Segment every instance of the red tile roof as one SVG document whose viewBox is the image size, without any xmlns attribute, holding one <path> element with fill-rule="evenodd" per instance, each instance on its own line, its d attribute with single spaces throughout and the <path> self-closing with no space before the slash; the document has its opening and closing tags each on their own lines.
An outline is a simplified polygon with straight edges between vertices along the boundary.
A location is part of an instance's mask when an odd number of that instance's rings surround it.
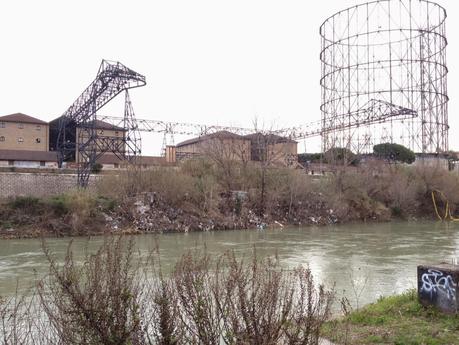
<svg viewBox="0 0 459 345">
<path fill-rule="evenodd" d="M 0 117 L 0 122 L 10 122 L 25 123 L 38 124 L 42 124 L 46 125 L 48 123 L 46 122 L 41 120 L 25 114 L 20 113 L 16 113 L 14 114 L 6 115 Z"/>
</svg>

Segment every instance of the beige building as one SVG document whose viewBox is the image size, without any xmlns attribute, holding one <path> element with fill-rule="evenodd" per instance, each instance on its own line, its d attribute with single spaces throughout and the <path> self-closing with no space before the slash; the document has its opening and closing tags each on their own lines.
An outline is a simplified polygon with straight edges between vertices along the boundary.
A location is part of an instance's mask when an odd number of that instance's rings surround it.
<svg viewBox="0 0 459 345">
<path fill-rule="evenodd" d="M 221 159 L 244 161 L 250 160 L 251 144 L 250 140 L 239 135 L 226 131 L 220 131 L 218 132 L 187 140 L 176 145 L 176 150 L 175 155 L 177 160 L 182 160 L 188 158 L 199 156 L 208 156 Z"/>
<path fill-rule="evenodd" d="M 118 152 L 123 152 L 126 148 L 124 139 L 125 133 L 124 129 L 96 119 L 95 129 L 99 138 L 97 142 L 96 148 L 96 152 L 106 151 L 105 155 L 114 155 L 111 152 L 115 145 L 120 150 L 114 150 Z M 85 142 L 89 137 L 89 133 L 82 128 L 78 127 L 76 129 L 76 157 L 79 157 L 78 147 L 79 148 L 80 141 Z"/>
<path fill-rule="evenodd" d="M 46 122 L 25 114 L 17 113 L 0 117 L 0 150 L 48 151 L 49 133 L 49 126 Z"/>
<path fill-rule="evenodd" d="M 57 160 L 57 156 L 56 152 L 50 151 L 39 151 L 17 150 L 0 150 L 0 167 L 17 168 L 58 168 Z"/>
<path fill-rule="evenodd" d="M 251 141 L 251 161 L 265 161 L 269 164 L 290 166 L 295 165 L 298 160 L 298 154 L 297 149 L 298 143 L 291 139 L 273 134 L 253 133 L 243 137 Z"/>
</svg>

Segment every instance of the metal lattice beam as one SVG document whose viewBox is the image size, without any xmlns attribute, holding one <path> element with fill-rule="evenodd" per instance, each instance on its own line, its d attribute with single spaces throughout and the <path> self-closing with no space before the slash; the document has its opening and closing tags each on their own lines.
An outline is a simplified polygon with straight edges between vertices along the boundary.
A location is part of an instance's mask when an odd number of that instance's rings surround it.
<svg viewBox="0 0 459 345">
<path fill-rule="evenodd" d="M 98 157 L 105 152 L 111 152 L 124 158 L 140 153 L 139 142 L 134 133 L 134 124 L 135 120 L 128 94 L 126 94 L 125 114 L 122 125 L 124 135 L 118 139 L 110 139 L 98 134 L 97 130 L 98 120 L 96 112 L 123 91 L 145 85 L 146 81 L 144 76 L 128 68 L 119 62 L 103 60 L 100 66 L 95 79 L 59 119 L 57 140 L 56 147 L 59 154 L 59 166 L 62 166 L 62 162 L 74 157 L 78 163 L 78 184 L 83 187 L 87 185 L 91 171 Z"/>
<path fill-rule="evenodd" d="M 432 1 L 422 0 L 380 0 L 369 2 L 340 11 L 324 21 L 320 28 L 322 47 L 320 57 L 322 65 L 322 76 L 320 82 L 322 89 L 322 101 L 321 108 L 323 129 L 336 128 L 336 130 L 324 133 L 322 145 L 324 151 L 337 146 L 349 148 L 357 152 L 370 152 L 373 145 L 382 142 L 395 142 L 406 146 L 417 152 L 432 153 L 448 151 L 448 108 L 446 50 L 447 42 L 445 29 L 446 13 L 445 9 Z M 418 115 L 401 121 L 391 117 L 380 123 L 370 123 L 356 127 L 344 126 L 353 121 L 354 114 L 372 100 L 377 100 L 402 108 L 410 109 Z"/>
</svg>

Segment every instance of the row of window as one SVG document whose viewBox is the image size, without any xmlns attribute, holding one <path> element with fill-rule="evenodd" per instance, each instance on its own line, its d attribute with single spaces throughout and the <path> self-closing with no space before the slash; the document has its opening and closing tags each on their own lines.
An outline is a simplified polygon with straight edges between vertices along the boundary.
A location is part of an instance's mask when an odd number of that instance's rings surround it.
<svg viewBox="0 0 459 345">
<path fill-rule="evenodd" d="M 17 140 L 18 143 L 20 143 L 24 142 L 24 138 L 22 137 L 18 137 Z M 6 136 L 0 136 L 0 142 L 4 142 L 6 140 L 5 137 Z M 40 143 L 41 143 L 41 138 L 36 138 L 35 141 L 37 144 Z"/>
<path fill-rule="evenodd" d="M 0 128 L 6 128 L 6 122 L 0 122 Z M 24 124 L 22 123 L 18 123 L 18 127 L 19 129 L 23 129 L 24 128 Z M 38 131 L 42 130 L 41 129 L 41 125 L 36 125 L 35 128 Z"/>
</svg>

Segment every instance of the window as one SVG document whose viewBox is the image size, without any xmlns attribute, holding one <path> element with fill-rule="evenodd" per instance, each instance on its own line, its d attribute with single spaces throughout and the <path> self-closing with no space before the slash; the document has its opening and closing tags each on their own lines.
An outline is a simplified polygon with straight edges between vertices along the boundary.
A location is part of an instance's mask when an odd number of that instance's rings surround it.
<svg viewBox="0 0 459 345">
<path fill-rule="evenodd" d="M 8 160 L 8 164 L 9 166 L 13 166 L 14 164 L 14 160 Z"/>
<path fill-rule="evenodd" d="M 6 123 L 4 122 L 0 122 L 0 128 L 6 128 Z"/>
<path fill-rule="evenodd" d="M 36 138 L 36 143 L 41 143 L 41 138 Z"/>
<path fill-rule="evenodd" d="M 45 166 L 45 161 L 40 161 L 40 166 L 43 167 Z"/>
<path fill-rule="evenodd" d="M 41 130 L 41 126 L 39 125 L 37 125 L 36 128 L 37 131 L 40 131 Z"/>
<path fill-rule="evenodd" d="M 18 140 L 18 143 L 20 143 L 24 142 L 24 139 L 21 137 L 20 137 L 16 140 Z"/>
<path fill-rule="evenodd" d="M 19 123 L 18 126 L 19 129 L 23 129 L 24 128 L 24 124 L 23 123 Z"/>
<path fill-rule="evenodd" d="M 5 137 L 4 136 L 0 136 L 0 142 L 4 142 L 5 141 Z"/>
<path fill-rule="evenodd" d="M 115 136 L 118 136 L 119 134 L 119 132 L 117 131 L 115 131 Z"/>
</svg>

